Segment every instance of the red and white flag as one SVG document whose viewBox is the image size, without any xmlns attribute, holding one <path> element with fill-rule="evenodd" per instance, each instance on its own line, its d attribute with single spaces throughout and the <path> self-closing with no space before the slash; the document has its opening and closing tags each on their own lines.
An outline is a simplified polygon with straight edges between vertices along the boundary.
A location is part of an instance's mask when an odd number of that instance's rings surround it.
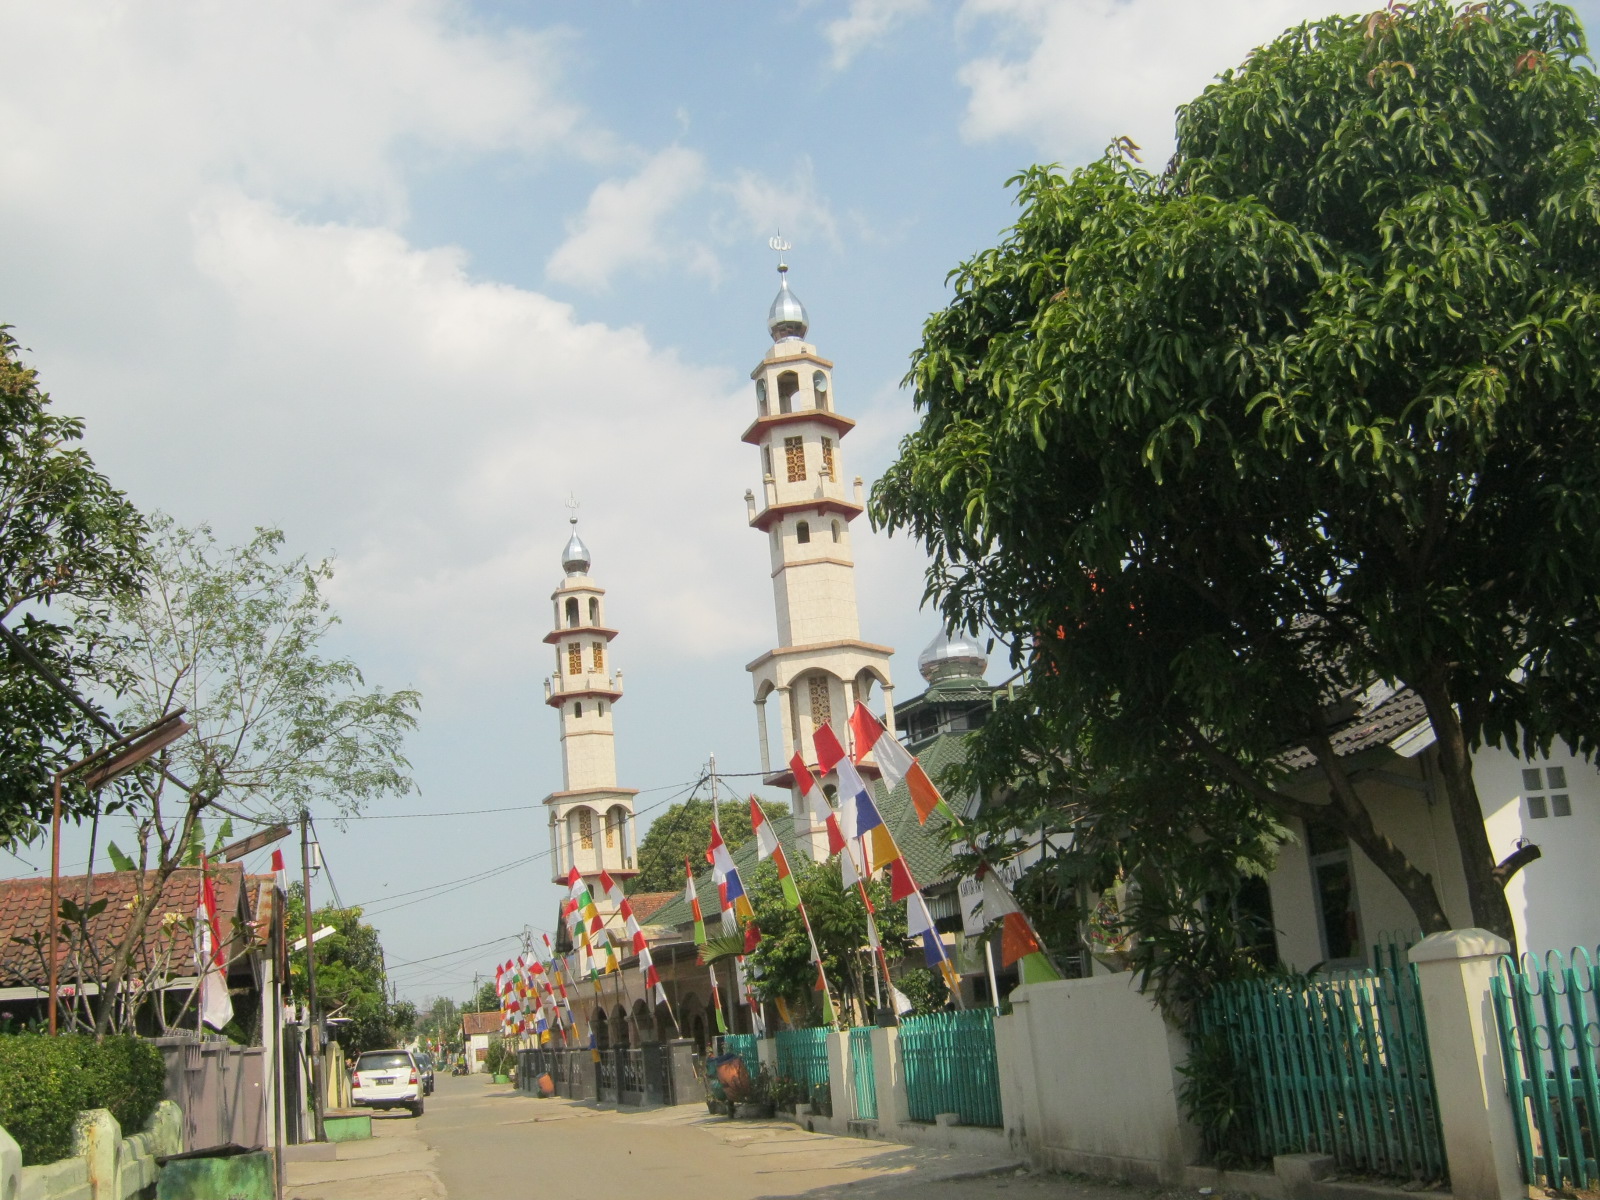
<svg viewBox="0 0 1600 1200">
<path fill-rule="evenodd" d="M 219 960 L 225 953 L 218 928 L 218 908 L 215 888 L 210 876 L 206 857 L 201 855 L 201 886 L 195 914 L 195 953 L 199 977 L 198 990 L 199 1016 L 204 1023 L 219 1031 L 233 1019 L 233 1007 L 223 967 Z"/>
</svg>

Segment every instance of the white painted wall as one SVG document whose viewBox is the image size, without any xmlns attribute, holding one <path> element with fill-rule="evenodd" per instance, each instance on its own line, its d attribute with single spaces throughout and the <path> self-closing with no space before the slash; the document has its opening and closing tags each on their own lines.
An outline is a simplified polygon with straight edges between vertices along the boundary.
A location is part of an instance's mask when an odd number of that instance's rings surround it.
<svg viewBox="0 0 1600 1200">
<path fill-rule="evenodd" d="M 1491 845 L 1497 861 L 1511 853 L 1519 839 L 1526 838 L 1539 846 L 1543 856 L 1514 876 L 1507 888 L 1520 951 L 1541 953 L 1554 949 L 1566 954 L 1574 947 L 1585 947 L 1593 956 L 1600 941 L 1600 872 L 1595 871 L 1594 858 L 1600 847 L 1600 771 L 1558 743 L 1548 758 L 1526 761 L 1501 749 L 1485 747 L 1474 756 L 1474 775 Z M 1552 765 L 1565 769 L 1572 813 L 1567 817 L 1531 818 L 1522 777 L 1524 766 L 1544 770 Z"/>
<path fill-rule="evenodd" d="M 1150 999 L 1137 991 L 1135 974 L 1123 974 L 1023 986 L 1011 994 L 1013 1014 L 998 1021 L 997 1038 L 1007 1129 L 1014 1145 L 1024 1145 L 1034 1162 L 1056 1169 L 1084 1171 L 1146 1183 L 1180 1180 L 1184 1167 L 1199 1160 L 1199 1134 L 1183 1115 L 1176 1095 L 1182 1081 L 1176 1070 L 1188 1056 L 1183 1037 L 1168 1025 Z"/>
</svg>

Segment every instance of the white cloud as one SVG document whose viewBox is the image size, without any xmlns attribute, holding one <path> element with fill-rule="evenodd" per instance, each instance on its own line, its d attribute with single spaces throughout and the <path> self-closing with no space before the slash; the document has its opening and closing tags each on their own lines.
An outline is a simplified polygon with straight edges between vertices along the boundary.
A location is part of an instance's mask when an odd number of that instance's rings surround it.
<svg viewBox="0 0 1600 1200">
<path fill-rule="evenodd" d="M 658 265 L 685 258 L 695 271 L 715 273 L 715 261 L 702 246 L 682 248 L 662 236 L 661 224 L 674 210 L 703 187 L 706 171 L 702 154 L 673 145 L 656 154 L 632 178 L 602 182 L 593 192 L 582 215 L 569 224 L 568 235 L 546 263 L 547 276 L 556 281 L 593 289 L 607 287 L 619 271 L 638 265 Z"/>
<path fill-rule="evenodd" d="M 1128 136 L 1145 149 L 1144 162 L 1157 168 L 1171 152 L 1175 108 L 1197 95 L 1223 69 L 1243 62 L 1249 51 L 1300 21 L 1326 15 L 1325 0 L 989 0 L 965 0 L 959 21 L 992 31 L 996 45 L 964 66 L 958 78 L 970 90 L 964 133 L 976 141 L 1012 136 L 1025 138 L 1046 156 L 1067 159 L 1093 155 L 1119 136 Z"/>
<path fill-rule="evenodd" d="M 884 38 L 905 21 L 928 10 L 927 0 L 851 0 L 847 13 L 824 26 L 824 34 L 832 48 L 831 64 L 835 70 L 844 70 L 862 50 Z"/>
<path fill-rule="evenodd" d="M 786 238 L 815 238 L 836 249 L 841 246 L 838 224 L 828 199 L 818 190 L 813 162 L 809 155 L 801 155 L 789 179 L 778 179 L 747 170 L 738 172 L 724 188 L 733 201 L 735 212 L 728 235 L 740 237 L 754 235 L 769 237 L 781 227 Z"/>
</svg>

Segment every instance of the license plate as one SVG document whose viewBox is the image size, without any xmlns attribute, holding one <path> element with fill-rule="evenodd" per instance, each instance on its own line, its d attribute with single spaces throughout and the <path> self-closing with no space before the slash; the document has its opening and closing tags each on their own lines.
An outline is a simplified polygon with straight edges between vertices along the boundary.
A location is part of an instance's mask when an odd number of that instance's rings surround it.
<svg viewBox="0 0 1600 1200">
<path fill-rule="evenodd" d="M 378 1077 L 373 1081 L 375 1086 L 386 1086 L 391 1085 L 395 1082 L 393 1077 Z"/>
</svg>

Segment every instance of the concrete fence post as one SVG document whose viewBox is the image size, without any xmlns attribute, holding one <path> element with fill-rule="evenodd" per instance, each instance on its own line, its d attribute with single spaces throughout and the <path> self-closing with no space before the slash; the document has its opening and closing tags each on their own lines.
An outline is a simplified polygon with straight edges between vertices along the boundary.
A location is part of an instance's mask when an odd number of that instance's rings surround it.
<svg viewBox="0 0 1600 1200">
<path fill-rule="evenodd" d="M 19 1144 L 0 1126 L 0 1200 L 21 1200 L 21 1154 Z"/>
<path fill-rule="evenodd" d="M 1433 1075 L 1452 1190 L 1456 1200 L 1495 1200 L 1526 1196 L 1492 1006 L 1490 984 L 1499 956 L 1510 952 L 1509 942 L 1482 929 L 1471 928 L 1432 934 L 1411 949 L 1408 957 L 1418 967 Z"/>
<path fill-rule="evenodd" d="M 773 1074 L 777 1074 L 777 1058 L 776 1041 L 774 1037 L 765 1037 L 757 1039 L 757 1050 L 758 1066 L 764 1066 Z"/>
<path fill-rule="evenodd" d="M 122 1200 L 118 1153 L 122 1135 L 119 1124 L 106 1108 L 80 1111 L 73 1127 L 73 1156 L 85 1158 L 91 1197 L 95 1200 Z"/>
<path fill-rule="evenodd" d="M 848 1120 L 854 1113 L 849 1047 L 849 1032 L 830 1032 L 826 1043 L 831 1116 L 839 1121 Z"/>
<path fill-rule="evenodd" d="M 910 1116 L 904 1069 L 896 1028 L 876 1028 L 872 1034 L 874 1069 L 880 1127 L 889 1127 L 909 1122 Z"/>
</svg>

